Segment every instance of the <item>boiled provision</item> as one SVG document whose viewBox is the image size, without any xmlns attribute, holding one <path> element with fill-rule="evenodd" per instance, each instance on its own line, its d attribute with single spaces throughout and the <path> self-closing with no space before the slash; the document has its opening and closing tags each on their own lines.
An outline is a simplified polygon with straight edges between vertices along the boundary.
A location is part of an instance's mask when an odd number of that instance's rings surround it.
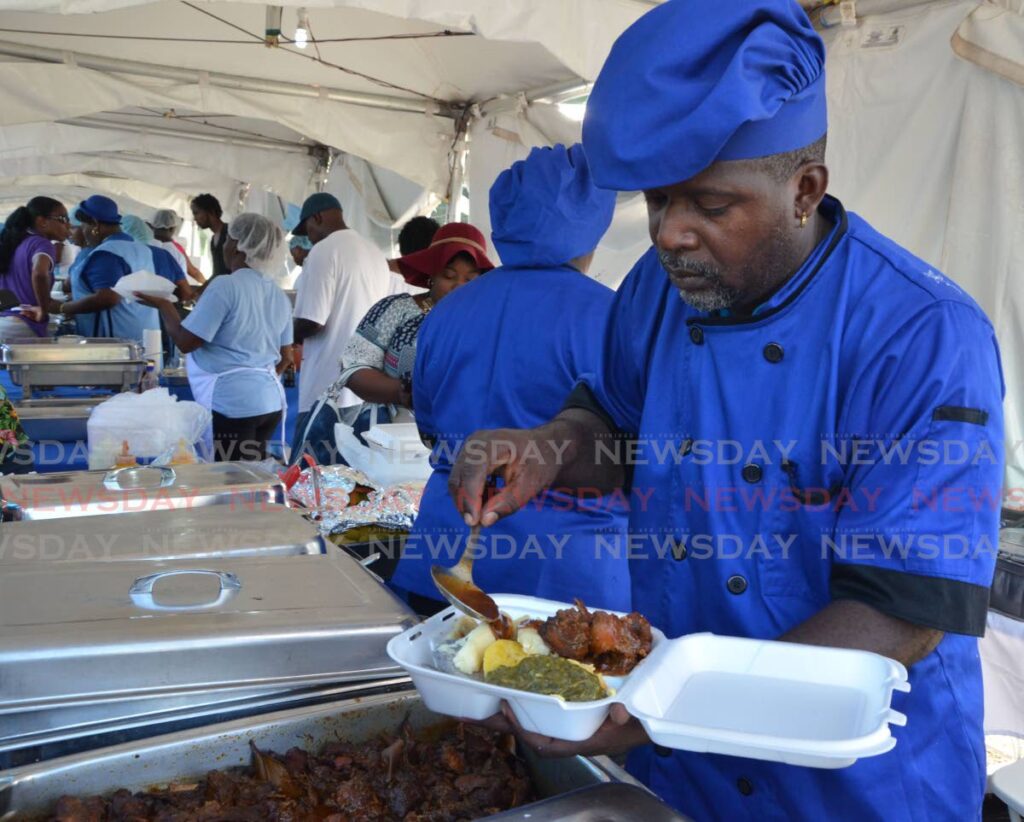
<svg viewBox="0 0 1024 822">
<path fill-rule="evenodd" d="M 283 755 L 261 751 L 252 744 L 253 760 L 250 769 L 214 770 L 195 782 L 135 793 L 123 789 L 107 797 L 61 797 L 50 819 L 54 822 L 315 822 L 452 822 L 476 819 L 516 807 L 535 799 L 525 765 L 515 755 L 515 738 L 474 726 L 459 725 L 417 737 L 405 726 L 396 739 L 381 738 L 374 743 L 329 743 L 315 756 L 295 747 Z"/>
</svg>

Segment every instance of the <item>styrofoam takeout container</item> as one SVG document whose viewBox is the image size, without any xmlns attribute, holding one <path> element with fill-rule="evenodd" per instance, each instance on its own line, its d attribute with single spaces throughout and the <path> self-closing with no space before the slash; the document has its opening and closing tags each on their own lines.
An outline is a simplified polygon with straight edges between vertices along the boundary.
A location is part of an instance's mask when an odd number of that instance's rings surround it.
<svg viewBox="0 0 1024 822">
<path fill-rule="evenodd" d="M 732 755 L 810 767 L 837 768 L 849 766 L 859 758 L 886 753 L 897 744 L 888 726 L 906 724 L 906 716 L 890 708 L 893 691 L 910 691 L 906 669 L 900 663 L 870 652 L 702 634 L 668 640 L 655 628 L 651 653 L 626 678 L 604 677 L 617 693 L 600 701 L 566 702 L 560 698 L 497 686 L 458 674 L 439 671 L 434 667 L 433 649 L 448 638 L 460 613 L 452 606 L 390 640 L 387 654 L 408 672 L 428 708 L 442 714 L 481 721 L 498 712 L 501 700 L 507 701 L 523 729 L 570 741 L 587 740 L 602 724 L 616 701 L 640 721 L 654 743 L 675 749 Z M 493 595 L 498 608 L 514 619 L 524 616 L 545 619 L 571 604 L 518 595 Z"/>
</svg>

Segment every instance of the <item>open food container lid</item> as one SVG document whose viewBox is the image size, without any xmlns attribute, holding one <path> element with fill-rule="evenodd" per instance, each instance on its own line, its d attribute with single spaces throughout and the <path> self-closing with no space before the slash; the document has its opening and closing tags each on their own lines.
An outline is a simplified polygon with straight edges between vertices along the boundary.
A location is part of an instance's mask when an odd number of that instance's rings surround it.
<svg viewBox="0 0 1024 822">
<path fill-rule="evenodd" d="M 434 664 L 434 649 L 448 638 L 460 614 L 451 607 L 389 641 L 388 654 L 408 672 L 428 707 L 439 713 L 481 720 L 498 712 L 501 700 L 507 701 L 525 730 L 572 741 L 587 740 L 605 720 L 613 703 L 619 702 L 642 723 L 653 743 L 674 749 L 724 754 L 819 768 L 847 767 L 859 758 L 885 753 L 896 746 L 888 725 L 905 725 L 906 717 L 890 707 L 893 691 L 910 691 L 906 670 L 900 663 L 869 652 L 713 635 L 709 633 L 694 634 L 671 640 L 652 627 L 652 651 L 624 678 L 604 678 L 616 692 L 602 700 L 569 703 L 560 697 L 500 687 L 462 674 L 440 671 Z M 492 595 L 500 610 L 512 617 L 547 618 L 572 605 L 536 598 L 511 595 Z"/>
<path fill-rule="evenodd" d="M 317 527 L 297 510 L 274 504 L 265 504 L 244 510 L 226 506 L 209 506 L 187 510 L 165 510 L 97 517 L 75 517 L 5 523 L 0 531 L 0 566 L 23 562 L 108 561 L 197 559 L 251 556 L 322 554 L 326 547 Z"/>
<path fill-rule="evenodd" d="M 0 714 L 169 695 L 262 688 L 288 689 L 333 682 L 368 681 L 394 675 L 400 670 L 384 651 L 388 640 L 416 622 L 412 612 L 354 560 L 341 552 L 315 556 L 226 558 L 205 560 L 31 563 L 7 565 L 0 577 Z"/>
<path fill-rule="evenodd" d="M 223 462 L 160 466 L 135 466 L 107 471 L 78 471 L 43 474 L 7 475 L 0 477 L 0 495 L 3 501 L 5 517 L 9 519 L 52 519 L 132 512 L 191 509 L 213 504 L 234 505 L 250 511 L 259 501 L 286 504 L 286 492 L 280 478 L 260 469 L 238 462 Z"/>
</svg>

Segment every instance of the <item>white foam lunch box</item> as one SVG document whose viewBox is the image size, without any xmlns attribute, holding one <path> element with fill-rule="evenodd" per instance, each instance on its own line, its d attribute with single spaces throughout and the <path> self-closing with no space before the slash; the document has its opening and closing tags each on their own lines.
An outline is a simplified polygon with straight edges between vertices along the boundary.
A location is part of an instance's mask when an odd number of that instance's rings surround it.
<svg viewBox="0 0 1024 822">
<path fill-rule="evenodd" d="M 570 741 L 586 740 L 602 725 L 613 703 L 620 703 L 639 720 L 654 743 L 674 749 L 732 755 L 810 767 L 839 768 L 853 764 L 858 758 L 883 754 L 896 746 L 889 725 L 906 725 L 906 716 L 890 708 L 893 691 L 910 691 L 904 665 L 871 652 L 700 633 L 669 640 L 655 628 L 651 653 L 626 677 L 604 677 L 615 693 L 602 700 L 570 703 L 558 697 L 502 687 L 459 674 L 440 671 L 434 666 L 433 649 L 448 638 L 461 613 L 450 607 L 389 640 L 387 654 L 408 672 L 428 708 L 438 713 L 478 721 L 498 713 L 501 700 L 507 701 L 523 729 Z M 519 595 L 492 595 L 499 609 L 514 619 L 526 616 L 543 620 L 572 604 Z"/>
</svg>

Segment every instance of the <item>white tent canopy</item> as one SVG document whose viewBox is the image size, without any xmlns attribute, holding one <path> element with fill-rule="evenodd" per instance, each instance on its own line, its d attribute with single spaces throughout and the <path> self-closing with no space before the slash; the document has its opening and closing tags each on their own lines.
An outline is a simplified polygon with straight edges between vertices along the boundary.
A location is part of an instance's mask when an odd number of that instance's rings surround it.
<svg viewBox="0 0 1024 822">
<path fill-rule="evenodd" d="M 643 0 L 520 0 L 510 4 L 472 0 L 347 0 L 307 5 L 313 44 L 301 51 L 289 42 L 298 21 L 296 5 L 282 7 L 282 46 L 264 48 L 267 7 L 256 3 L 119 0 L 0 0 L 0 208 L 24 193 L 103 191 L 144 206 L 183 208 L 184 197 L 212 189 L 230 209 L 242 203 L 270 212 L 320 186 L 338 194 L 355 226 L 385 246 L 400 222 L 461 187 L 466 148 L 473 220 L 487 232 L 486 192 L 497 174 L 534 145 L 579 139 L 579 123 L 563 116 L 555 102 L 580 92 L 595 76 L 616 35 L 654 3 Z M 1024 308 L 1020 280 L 1024 273 L 1024 9 L 1019 0 L 859 0 L 857 26 L 827 30 L 832 189 L 848 206 L 965 287 L 991 316 L 1002 344 L 1007 386 L 1008 478 L 1018 488 L 1024 478 L 1024 391 Z M 593 267 L 597 278 L 614 286 L 648 244 L 643 203 L 626 193 Z"/>
</svg>

